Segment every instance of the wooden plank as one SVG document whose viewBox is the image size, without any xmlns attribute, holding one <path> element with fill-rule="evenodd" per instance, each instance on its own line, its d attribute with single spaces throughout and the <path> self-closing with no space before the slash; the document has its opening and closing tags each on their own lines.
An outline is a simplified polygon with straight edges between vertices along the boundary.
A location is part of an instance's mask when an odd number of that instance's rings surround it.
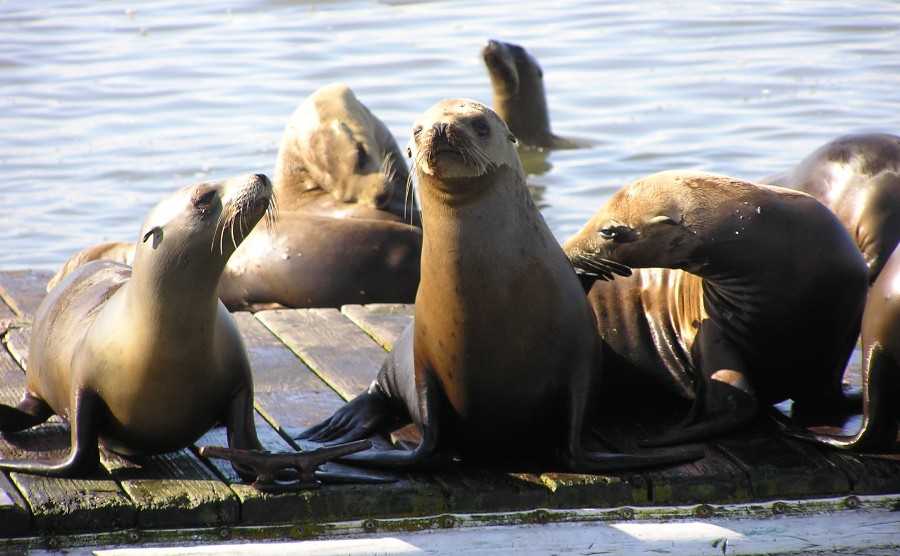
<svg viewBox="0 0 900 556">
<path fill-rule="evenodd" d="M 46 294 L 46 284 L 54 273 L 50 271 L 38 270 L 24 270 L 20 271 L 6 271 L 0 272 L 0 297 L 19 317 L 32 317 L 39 304 Z"/>
<path fill-rule="evenodd" d="M 346 400 L 364 391 L 375 377 L 386 356 L 385 350 L 335 309 L 312 309 L 308 310 L 286 310 L 257 312 L 256 317 Z M 340 369 L 339 373 L 330 371 Z"/>
<path fill-rule="evenodd" d="M 639 471 L 647 485 L 646 498 L 636 500 L 643 505 L 676 505 L 706 503 L 728 503 L 750 500 L 752 490 L 749 478 L 744 470 L 708 443 L 696 442 L 662 448 L 644 448 L 639 446 L 640 440 L 657 436 L 667 431 L 682 419 L 687 407 L 665 407 L 619 408 L 615 410 L 607 409 L 592 420 L 590 429 L 607 445 L 617 452 L 636 454 L 682 454 L 693 451 L 700 451 L 704 453 L 703 459 L 688 463 L 662 466 Z"/>
<path fill-rule="evenodd" d="M 341 308 L 341 312 L 368 334 L 387 350 L 391 351 L 399 336 L 412 321 L 414 313 L 414 304 L 370 304 L 368 305 L 346 305 Z"/>
<path fill-rule="evenodd" d="M 759 500 L 796 497 L 808 498 L 820 495 L 837 495 L 850 492 L 849 478 L 832 462 L 825 458 L 819 448 L 802 442 L 796 442 L 780 434 L 775 422 L 767 416 L 763 416 L 738 434 L 728 435 L 715 439 L 712 443 L 736 462 L 748 475 L 752 488 L 752 498 Z"/>
<path fill-rule="evenodd" d="M 5 538 L 28 535 L 30 528 L 31 514 L 25 500 L 16 488 L 3 473 L 0 473 L 0 538 Z"/>
<path fill-rule="evenodd" d="M 328 484 L 317 490 L 268 494 L 259 493 L 250 486 L 239 482 L 234 471 L 216 462 L 216 467 L 230 483 L 242 502 L 242 523 L 249 525 L 280 523 L 315 523 L 373 517 L 408 516 L 446 512 L 445 498 L 433 483 L 402 476 L 396 484 Z M 330 415 L 344 403 L 343 399 L 259 321 L 247 313 L 236 313 L 235 317 L 242 334 L 253 371 L 256 407 L 268 422 L 257 420 L 257 428 L 266 449 L 283 451 L 297 448 L 297 442 L 279 437 L 277 431 L 289 438 Z M 329 312 L 350 325 L 343 330 L 365 341 L 381 353 L 386 353 L 337 312 Z M 337 358 L 342 362 L 352 358 L 354 341 L 339 343 L 350 357 Z M 328 464 L 322 467 L 328 471 L 348 471 L 347 466 Z M 202 441 L 224 443 L 226 439 L 208 434 Z M 325 333 L 334 334 L 334 326 Z"/>
<path fill-rule="evenodd" d="M 73 479 L 59 479 L 21 473 L 11 473 L 12 482 L 26 501 L 33 516 L 34 528 L 42 532 L 100 531 L 131 526 L 135 523 L 135 510 L 129 499 L 115 481 L 101 468 L 87 478 Z M 11 459 L 62 458 L 69 452 L 69 428 L 55 417 L 49 422 L 28 431 L 0 436 L 0 458 Z M 24 373 L 7 352 L 3 350 L 0 354 L 0 403 L 15 405 L 21 398 L 25 386 Z"/>
<path fill-rule="evenodd" d="M 239 522 L 239 502 L 231 488 L 220 480 L 194 453 L 187 449 L 159 455 L 128 459 L 104 449 L 101 453 L 102 463 L 132 500 L 137 512 L 137 525 L 144 528 L 159 529 L 182 527 L 205 527 L 235 524 Z"/>
</svg>

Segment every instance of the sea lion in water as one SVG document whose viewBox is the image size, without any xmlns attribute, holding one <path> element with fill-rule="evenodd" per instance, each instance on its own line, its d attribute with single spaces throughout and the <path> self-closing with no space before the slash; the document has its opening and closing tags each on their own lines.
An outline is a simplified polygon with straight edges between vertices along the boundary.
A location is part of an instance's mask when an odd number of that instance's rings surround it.
<svg viewBox="0 0 900 556">
<path fill-rule="evenodd" d="M 273 179 L 280 208 L 287 211 L 297 209 L 326 216 L 392 220 L 410 223 L 419 223 L 415 199 L 408 192 L 408 171 L 401 151 L 387 126 L 359 101 L 350 88 L 342 83 L 332 83 L 315 91 L 294 111 L 286 125 L 277 157 Z"/>
<path fill-rule="evenodd" d="M 646 444 L 661 445 L 700 439 L 734 429 L 756 416 L 757 407 L 792 398 L 796 406 L 845 403 L 840 380 L 856 341 L 867 288 L 867 268 L 859 251 L 835 215 L 813 197 L 788 189 L 759 185 L 705 173 L 671 171 L 651 175 L 618 191 L 563 248 L 581 273 L 603 270 L 607 259 L 638 269 L 632 277 L 594 283 L 587 294 L 597 318 L 603 343 L 607 378 L 626 383 L 639 399 L 652 382 L 693 402 L 689 423 Z"/>
<path fill-rule="evenodd" d="M 803 191 L 816 197 L 835 213 L 855 239 L 865 258 L 870 270 L 870 281 L 874 282 L 900 240 L 900 137 L 886 134 L 869 133 L 842 136 L 821 146 L 792 169 L 779 175 L 766 178 L 763 182 Z"/>
<path fill-rule="evenodd" d="M 530 198 L 513 136 L 504 122 L 488 107 L 466 99 L 447 99 L 430 108 L 415 124 L 410 149 L 417 172 L 424 233 L 421 276 L 413 323 L 405 330 L 369 388 L 322 423 L 305 431 L 302 437 L 328 443 L 345 442 L 413 421 L 421 433 L 422 441 L 415 450 L 367 451 L 346 458 L 371 467 L 402 468 L 445 462 L 451 453 L 480 457 L 516 454 L 556 454 L 565 468 L 581 471 L 599 471 L 696 459 L 697 454 L 676 457 L 589 453 L 582 442 L 583 423 L 597 397 L 601 368 L 601 353 L 594 320 L 574 271 Z"/>
<path fill-rule="evenodd" d="M 0 461 L 1 469 L 66 477 L 90 471 L 99 463 L 98 440 L 113 451 L 128 456 L 176 451 L 192 443 L 219 421 L 225 423 L 231 447 L 260 450 L 253 418 L 253 391 L 251 371 L 241 337 L 233 319 L 214 293 L 228 257 L 253 226 L 266 214 L 272 200 L 272 185 L 264 175 L 252 175 L 233 179 L 193 185 L 181 189 L 156 206 L 143 222 L 133 267 L 107 261 L 92 261 L 69 274 L 43 299 L 34 318 L 26 374 L 27 390 L 17 407 L 0 406 L 0 432 L 18 431 L 40 424 L 56 413 L 70 424 L 72 445 L 69 457 L 62 461 Z"/>
<path fill-rule="evenodd" d="M 813 440 L 838 448 L 863 452 L 887 452 L 893 448 L 897 439 L 900 406 L 896 403 L 900 395 L 900 249 L 896 249 L 883 268 L 878 278 L 871 287 L 863 315 L 861 337 L 862 351 L 862 396 L 863 400 L 862 421 L 859 429 L 855 434 L 848 436 L 815 432 L 799 432 L 787 428 L 786 433 L 804 439 Z"/>
<path fill-rule="evenodd" d="M 543 81 L 543 72 L 536 59 L 521 46 L 490 39 L 482 50 L 482 55 L 492 83 L 494 108 L 499 116 L 506 122 L 510 130 L 516 137 L 521 147 L 542 149 L 547 148 L 573 148 L 582 146 L 575 142 L 555 135 L 551 130 L 549 114 Z"/>
</svg>

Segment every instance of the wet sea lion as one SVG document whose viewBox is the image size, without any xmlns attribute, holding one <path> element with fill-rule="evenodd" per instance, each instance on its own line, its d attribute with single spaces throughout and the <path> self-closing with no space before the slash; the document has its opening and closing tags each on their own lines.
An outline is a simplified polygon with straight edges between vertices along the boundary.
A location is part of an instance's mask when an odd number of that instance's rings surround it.
<svg viewBox="0 0 900 556">
<path fill-rule="evenodd" d="M 413 323 L 405 330 L 369 388 L 322 423 L 305 431 L 303 438 L 336 444 L 413 422 L 423 438 L 415 450 L 367 451 L 346 458 L 363 465 L 386 468 L 405 468 L 446 462 L 450 454 L 481 458 L 528 454 L 555 454 L 566 469 L 596 471 L 682 461 L 699 456 L 637 456 L 587 452 L 582 440 L 584 420 L 595 400 L 601 371 L 600 348 L 594 320 L 574 271 L 530 198 L 513 136 L 504 122 L 491 110 L 478 102 L 462 99 L 447 99 L 430 108 L 415 124 L 410 148 L 417 174 L 424 229 L 421 276 Z"/>
<path fill-rule="evenodd" d="M 393 220 L 416 224 L 418 217 L 414 198 L 407 194 L 408 170 L 401 151 L 387 126 L 359 101 L 350 88 L 342 83 L 332 83 L 315 91 L 291 115 L 284 131 L 276 162 L 273 181 L 281 209 L 288 211 L 298 209 L 327 216 Z"/>
<path fill-rule="evenodd" d="M 221 420 L 226 426 L 231 447 L 260 450 L 254 424 L 252 375 L 244 346 L 234 320 L 214 294 L 219 277 L 235 247 L 270 208 L 273 186 L 264 175 L 249 176 L 188 186 L 171 195 L 152 210 L 143 223 L 133 267 L 109 261 L 93 261 L 71 272 L 41 302 L 34 319 L 26 373 L 27 391 L 17 407 L 0 406 L 0 431 L 5 433 L 30 428 L 57 414 L 71 425 L 71 452 L 64 461 L 0 461 L 1 469 L 66 477 L 90 471 L 99 463 L 98 440 L 113 451 L 128 456 L 176 451 L 190 444 Z"/>
<path fill-rule="evenodd" d="M 824 144 L 789 171 L 764 179 L 765 183 L 793 188 L 813 195 L 835 212 L 855 239 L 865 258 L 870 270 L 870 281 L 874 282 L 900 240 L 900 137 L 886 134 L 869 133 L 843 136 Z"/>
<path fill-rule="evenodd" d="M 792 398 L 796 406 L 826 404 L 845 405 L 840 379 L 856 341 L 867 288 L 867 267 L 858 249 L 835 215 L 810 195 L 783 188 L 757 185 L 717 175 L 673 170 L 652 175 L 619 190 L 563 248 L 582 274 L 604 269 L 606 259 L 639 269 L 631 277 L 593 283 L 587 295 L 597 317 L 603 341 L 607 378 L 628 386 L 615 396 L 642 398 L 652 384 L 693 402 L 689 423 L 646 444 L 664 445 L 707 437 L 734 429 L 754 418 L 758 407 Z"/>
<path fill-rule="evenodd" d="M 900 249 L 896 249 L 884 266 L 878 278 L 871 287 L 863 315 L 861 337 L 862 353 L 862 396 L 863 400 L 862 421 L 858 431 L 850 436 L 817 432 L 797 432 L 790 428 L 786 432 L 804 439 L 810 439 L 838 448 L 866 452 L 887 452 L 893 448 L 897 439 L 900 408 L 896 401 L 900 398 Z"/>
<path fill-rule="evenodd" d="M 574 148 L 581 145 L 573 141 L 559 137 L 552 132 L 549 119 L 549 113 L 543 81 L 543 71 L 535 58 L 519 45 L 490 39 L 481 51 L 492 84 L 494 109 L 507 124 L 519 142 L 520 147 L 541 149 L 546 148 Z"/>
</svg>

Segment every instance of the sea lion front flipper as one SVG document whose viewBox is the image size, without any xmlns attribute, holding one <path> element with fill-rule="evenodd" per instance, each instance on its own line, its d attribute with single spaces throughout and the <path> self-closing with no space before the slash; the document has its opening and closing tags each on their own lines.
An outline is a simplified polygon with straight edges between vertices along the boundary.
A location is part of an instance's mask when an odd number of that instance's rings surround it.
<svg viewBox="0 0 900 556">
<path fill-rule="evenodd" d="M 81 387 L 76 389 L 72 397 L 70 425 L 72 446 L 68 457 L 62 461 L 41 460 L 27 461 L 16 461 L 4 460 L 0 461 L 0 470 L 30 473 L 58 477 L 68 477 L 90 472 L 98 466 L 100 460 L 98 442 L 98 417 L 101 401 L 96 393 L 86 388 Z"/>
<path fill-rule="evenodd" d="M 261 450 L 262 446 L 258 438 L 254 420 L 253 395 L 252 391 L 249 387 L 245 387 L 230 400 L 222 420 L 226 427 L 229 448 L 248 450 Z M 243 479 L 249 481 L 257 478 L 256 472 L 232 459 L 234 471 Z"/>
<path fill-rule="evenodd" d="M 366 391 L 345 404 L 329 417 L 323 421 L 307 429 L 295 438 L 299 440 L 307 440 L 319 443 L 337 444 L 364 439 L 392 422 L 398 421 L 399 418 L 393 404 L 376 381 L 372 383 Z"/>
<path fill-rule="evenodd" d="M 26 392 L 23 398 L 15 408 L 0 403 L 0 432 L 4 433 L 21 431 L 33 427 L 46 421 L 54 414 L 53 410 L 45 401 Z"/>
</svg>

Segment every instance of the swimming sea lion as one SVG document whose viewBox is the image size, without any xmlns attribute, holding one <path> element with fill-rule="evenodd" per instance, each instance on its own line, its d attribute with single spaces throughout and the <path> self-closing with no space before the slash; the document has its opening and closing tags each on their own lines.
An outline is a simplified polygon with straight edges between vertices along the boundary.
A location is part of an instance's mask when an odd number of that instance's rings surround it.
<svg viewBox="0 0 900 556">
<path fill-rule="evenodd" d="M 581 273 L 603 270 L 606 259 L 638 269 L 632 277 L 594 283 L 588 293 L 603 341 L 607 375 L 613 381 L 628 383 L 637 399 L 654 384 L 694 402 L 689 424 L 647 444 L 659 445 L 695 440 L 734 429 L 755 417 L 758 406 L 793 398 L 796 407 L 821 404 L 845 405 L 840 379 L 856 341 L 867 288 L 867 269 L 861 254 L 835 215 L 811 196 L 788 189 L 757 185 L 721 176 L 696 172 L 672 171 L 651 175 L 618 191 L 563 248 Z M 620 398 L 630 395 L 628 390 L 614 393 Z"/>
<path fill-rule="evenodd" d="M 231 447 L 260 450 L 254 423 L 252 375 L 244 346 L 234 320 L 215 295 L 216 285 L 228 258 L 251 228 L 266 214 L 272 200 L 272 185 L 264 175 L 257 175 L 186 186 L 156 206 L 143 222 L 133 267 L 109 261 L 93 261 L 73 271 L 54 288 L 41 303 L 34 317 L 26 375 L 27 391 L 17 407 L 0 406 L 0 432 L 18 431 L 40 424 L 56 413 L 71 425 L 71 454 L 63 461 L 0 461 L 1 469 L 66 477 L 90 471 L 99 463 L 98 440 L 113 451 L 128 456 L 176 451 L 190 444 L 221 420 L 226 426 Z"/>
<path fill-rule="evenodd" d="M 284 131 L 276 162 L 273 180 L 280 208 L 287 211 L 298 209 L 327 216 L 384 219 L 410 223 L 419 222 L 414 197 L 407 195 L 408 170 L 400 149 L 387 126 L 359 101 L 350 88 L 342 83 L 333 83 L 316 90 L 291 115 Z"/>
<path fill-rule="evenodd" d="M 489 40 L 482 50 L 482 55 L 492 83 L 494 108 L 499 116 L 505 121 L 521 147 L 532 148 L 574 148 L 580 146 L 573 141 L 559 137 L 552 132 L 543 81 L 543 72 L 536 59 L 521 46 L 494 40 Z"/>
<path fill-rule="evenodd" d="M 765 183 L 793 188 L 813 195 L 835 212 L 855 239 L 865 258 L 870 270 L 870 281 L 874 282 L 900 240 L 900 137 L 886 134 L 869 133 L 842 136 L 820 147 L 789 171 L 764 179 Z"/>
<path fill-rule="evenodd" d="M 582 443 L 583 422 L 595 400 L 601 372 L 600 348 L 595 323 L 576 275 L 530 198 L 513 136 L 504 122 L 490 109 L 475 101 L 448 98 L 429 109 L 415 124 L 410 150 L 417 172 L 424 233 L 421 276 L 413 323 L 405 330 L 369 388 L 325 421 L 305 431 L 302 437 L 321 442 L 345 442 L 413 421 L 421 433 L 422 441 L 415 450 L 367 451 L 346 458 L 358 463 L 382 468 L 403 468 L 445 462 L 452 452 L 481 458 L 521 454 L 555 454 L 566 468 L 582 471 L 607 470 L 695 459 L 698 455 L 647 457 L 588 452 Z"/>
</svg>

